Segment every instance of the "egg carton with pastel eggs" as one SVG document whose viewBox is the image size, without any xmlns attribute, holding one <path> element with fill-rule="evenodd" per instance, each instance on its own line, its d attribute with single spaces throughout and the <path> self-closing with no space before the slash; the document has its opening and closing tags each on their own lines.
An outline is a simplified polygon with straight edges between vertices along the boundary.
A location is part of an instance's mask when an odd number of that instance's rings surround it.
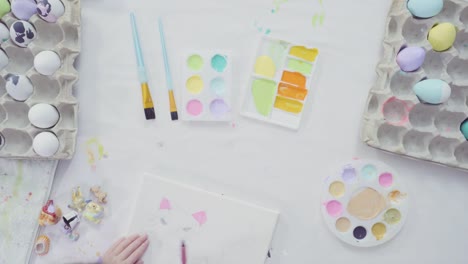
<svg viewBox="0 0 468 264">
<path fill-rule="evenodd" d="M 11 3 L 5 0 L 0 0 L 0 39 L 1 43 L 0 58 L 0 157 L 9 158 L 58 159 L 71 159 L 75 150 L 77 127 L 77 113 L 78 103 L 73 94 L 73 87 L 78 79 L 78 73 L 73 65 L 80 51 L 80 0 L 12 0 Z"/>
<path fill-rule="evenodd" d="M 468 169 L 468 122 L 466 122 L 468 115 L 468 2 L 457 0 L 394 0 L 387 18 L 386 28 L 383 44 L 383 56 L 376 69 L 377 79 L 370 91 L 363 119 L 362 139 L 370 146 L 390 152 L 461 169 Z"/>
<path fill-rule="evenodd" d="M 357 159 L 348 163 L 338 169 L 325 179 L 323 187 L 321 211 L 326 224 L 332 233 L 342 241 L 351 245 L 361 247 L 377 246 L 390 240 L 396 236 L 403 226 L 406 220 L 408 212 L 408 193 L 395 170 L 381 162 L 373 160 L 361 160 Z"/>
</svg>

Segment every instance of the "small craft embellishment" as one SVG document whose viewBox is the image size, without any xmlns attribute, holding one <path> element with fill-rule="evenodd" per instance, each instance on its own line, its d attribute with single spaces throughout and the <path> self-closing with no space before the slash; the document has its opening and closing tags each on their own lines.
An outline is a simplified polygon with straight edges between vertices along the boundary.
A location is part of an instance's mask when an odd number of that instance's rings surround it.
<svg viewBox="0 0 468 264">
<path fill-rule="evenodd" d="M 49 251 L 50 245 L 50 239 L 45 235 L 40 235 L 36 241 L 34 248 L 36 254 L 40 256 L 46 255 Z"/>
<path fill-rule="evenodd" d="M 99 203 L 107 203 L 107 192 L 104 192 L 102 191 L 100 186 L 92 186 L 90 190 L 92 193 L 97 199 Z"/>
<path fill-rule="evenodd" d="M 73 211 L 68 212 L 70 213 L 65 214 L 62 218 L 64 224 L 62 228 L 62 231 L 67 234 L 71 234 L 74 229 L 76 228 L 80 221 L 80 218 L 77 212 Z"/>
<path fill-rule="evenodd" d="M 57 224 L 60 219 L 62 215 L 61 209 L 55 206 L 54 205 L 53 200 L 49 200 L 42 208 L 42 210 L 39 217 L 39 225 L 42 226 L 49 225 L 53 225 Z"/>
<path fill-rule="evenodd" d="M 89 221 L 97 224 L 100 223 L 103 217 L 104 212 L 104 208 L 102 206 L 95 202 L 91 201 L 86 205 L 85 210 L 83 214 L 83 217 Z"/>
<path fill-rule="evenodd" d="M 79 186 L 73 189 L 72 190 L 72 204 L 68 206 L 71 209 L 75 210 L 79 212 L 82 212 L 86 205 L 86 202 L 83 196 Z"/>
</svg>

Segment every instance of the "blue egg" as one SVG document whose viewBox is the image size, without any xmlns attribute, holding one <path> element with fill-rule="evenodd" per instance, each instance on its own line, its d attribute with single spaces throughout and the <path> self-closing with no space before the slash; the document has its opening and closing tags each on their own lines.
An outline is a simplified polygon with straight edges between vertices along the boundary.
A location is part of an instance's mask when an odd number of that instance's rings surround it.
<svg viewBox="0 0 468 264">
<path fill-rule="evenodd" d="M 464 120 L 466 121 L 463 121 L 460 127 L 461 132 L 468 141 L 468 119 Z"/>
<path fill-rule="evenodd" d="M 411 12 L 413 16 L 421 18 L 429 18 L 435 16 L 441 12 L 443 8 L 444 2 L 443 4 L 443 0 L 409 0 L 407 3 L 407 7 L 410 12 Z"/>
<path fill-rule="evenodd" d="M 428 79 L 417 83 L 413 88 L 413 90 L 417 96 L 420 100 L 426 103 L 433 104 L 439 104 L 443 103 L 448 100 L 451 94 L 451 87 L 445 82 L 441 80 L 437 79 Z"/>
</svg>

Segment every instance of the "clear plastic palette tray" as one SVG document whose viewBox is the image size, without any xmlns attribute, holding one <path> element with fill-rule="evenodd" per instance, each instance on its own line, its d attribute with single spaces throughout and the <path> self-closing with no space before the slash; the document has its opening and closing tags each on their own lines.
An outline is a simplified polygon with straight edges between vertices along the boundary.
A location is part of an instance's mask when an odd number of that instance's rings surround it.
<svg viewBox="0 0 468 264">
<path fill-rule="evenodd" d="M 62 0 L 65 10 L 64 14 L 54 23 L 47 22 L 36 14 L 32 16 L 29 20 L 37 32 L 36 38 L 25 48 L 17 46 L 10 38 L 0 46 L 9 58 L 8 65 L 0 71 L 0 157 L 15 158 L 34 158 L 39 159 L 43 158 L 34 152 L 32 146 L 34 137 L 41 132 L 48 131 L 54 133 L 59 140 L 60 145 L 58 151 L 47 159 L 71 159 L 75 150 L 77 127 L 77 113 L 78 103 L 72 92 L 73 87 L 78 78 L 78 73 L 74 66 L 74 62 L 80 51 L 80 0 Z M 39 103 L 52 104 L 59 112 L 60 118 L 57 124 L 49 129 L 40 129 L 33 126 L 28 119 L 29 108 Z M 25 75 L 29 78 L 34 88 L 32 95 L 23 102 L 14 100 L 6 91 L 6 79 L 9 74 Z M 61 60 L 61 66 L 53 75 L 47 76 L 40 74 L 34 67 L 34 59 L 37 54 L 46 50 L 50 50 L 58 54 Z M 19 20 L 12 13 L 8 13 L 0 20 L 9 28 L 14 22 Z"/>
<path fill-rule="evenodd" d="M 319 51 L 316 47 L 308 47 L 300 45 L 296 45 L 285 41 L 267 37 L 263 37 L 258 48 L 254 64 L 242 108 L 242 114 L 248 117 L 278 125 L 297 130 L 299 128 L 308 95 L 309 97 L 313 73 L 316 67 Z"/>
<path fill-rule="evenodd" d="M 460 126 L 468 116 L 468 30 L 468 2 L 457 0 L 446 0 L 442 11 L 437 15 L 428 19 L 414 18 L 408 9 L 406 0 L 395 0 L 388 15 L 385 36 L 383 42 L 384 52 L 383 57 L 377 67 L 377 79 L 369 94 L 366 110 L 363 119 L 362 138 L 364 142 L 373 147 L 398 154 L 462 169 L 468 169 L 468 142 L 460 130 Z M 421 102 L 413 91 L 413 86 L 425 78 L 443 80 L 451 86 L 451 96 L 445 103 L 434 105 Z M 451 48 L 442 52 L 434 51 L 428 40 L 428 32 L 434 25 L 445 22 L 452 23 L 457 29 L 457 36 L 455 42 Z M 402 72 L 396 61 L 397 54 L 404 45 L 425 48 L 426 56 L 422 67 L 414 72 Z"/>
</svg>

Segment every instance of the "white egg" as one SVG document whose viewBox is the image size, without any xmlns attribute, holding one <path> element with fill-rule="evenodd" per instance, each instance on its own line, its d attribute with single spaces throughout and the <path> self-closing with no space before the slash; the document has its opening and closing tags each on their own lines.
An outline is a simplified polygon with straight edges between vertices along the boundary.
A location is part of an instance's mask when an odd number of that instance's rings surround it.
<svg viewBox="0 0 468 264">
<path fill-rule="evenodd" d="M 50 157 L 54 155 L 58 150 L 60 145 L 59 141 L 56 135 L 50 132 L 42 132 L 35 137 L 33 141 L 33 148 L 35 152 L 39 155 L 43 157 Z"/>
<path fill-rule="evenodd" d="M 63 4 L 60 0 L 38 0 L 37 3 L 37 7 L 38 15 L 43 19 L 48 22 L 55 23 L 59 17 L 61 17 L 65 12 L 65 8 Z"/>
<path fill-rule="evenodd" d="M 1 23 L 0 24 L 0 44 L 7 41 L 10 37 L 10 32 L 8 28 L 5 24 Z"/>
<path fill-rule="evenodd" d="M 12 41 L 17 45 L 21 47 L 27 47 L 36 37 L 36 31 L 33 25 L 26 21 L 20 20 L 13 23 L 10 28 L 10 36 Z"/>
<path fill-rule="evenodd" d="M 5 52 L 4 51 L 0 49 L 0 70 L 4 68 L 8 65 L 9 61 L 9 59 Z"/>
<path fill-rule="evenodd" d="M 34 59 L 34 66 L 37 71 L 41 74 L 44 75 L 53 75 L 61 66 L 61 60 L 58 54 L 52 51 L 48 50 L 47 51 L 43 51 L 36 55 Z"/>
<path fill-rule="evenodd" d="M 41 104 L 37 104 L 30 108 L 28 115 L 28 117 L 32 125 L 39 128 L 50 128 L 56 125 L 59 120 L 59 113 L 55 107 L 49 104 L 39 103 Z"/>
<path fill-rule="evenodd" d="M 33 86 L 29 78 L 23 75 L 19 75 L 9 74 L 6 78 L 6 89 L 8 94 L 14 99 L 18 101 L 24 101 L 26 100 L 32 95 L 33 91 Z"/>
</svg>

